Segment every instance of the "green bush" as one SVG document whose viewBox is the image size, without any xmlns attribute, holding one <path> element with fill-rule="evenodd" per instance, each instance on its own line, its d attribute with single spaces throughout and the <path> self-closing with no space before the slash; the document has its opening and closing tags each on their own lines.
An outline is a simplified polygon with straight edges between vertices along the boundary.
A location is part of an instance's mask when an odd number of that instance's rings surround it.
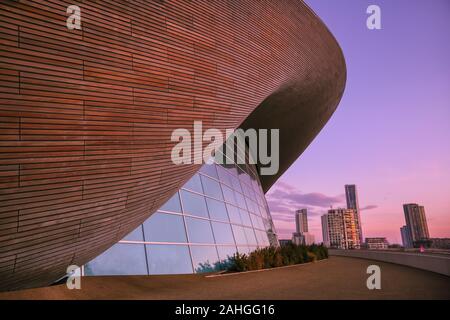
<svg viewBox="0 0 450 320">
<path fill-rule="evenodd" d="M 269 247 L 258 249 L 248 254 L 249 255 L 236 253 L 233 257 L 231 257 L 223 264 L 228 272 L 238 272 L 263 269 L 312 262 L 328 258 L 328 249 L 322 245 L 317 245 L 305 246 L 292 244 L 288 244 L 281 247 Z"/>
</svg>

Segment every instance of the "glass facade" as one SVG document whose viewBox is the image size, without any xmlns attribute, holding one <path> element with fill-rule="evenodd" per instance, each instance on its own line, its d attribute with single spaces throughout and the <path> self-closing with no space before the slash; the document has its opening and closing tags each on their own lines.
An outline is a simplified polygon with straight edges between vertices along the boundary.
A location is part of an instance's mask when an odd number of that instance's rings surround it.
<svg viewBox="0 0 450 320">
<path fill-rule="evenodd" d="M 214 163 L 203 165 L 197 174 L 192 177 L 183 187 L 154 214 L 117 244 L 85 265 L 84 275 L 176 274 L 213 271 L 219 268 L 219 261 L 223 260 L 237 252 L 247 253 L 257 248 L 271 245 L 278 246 L 278 241 L 274 227 L 255 167 L 251 165 L 219 165 Z"/>
</svg>

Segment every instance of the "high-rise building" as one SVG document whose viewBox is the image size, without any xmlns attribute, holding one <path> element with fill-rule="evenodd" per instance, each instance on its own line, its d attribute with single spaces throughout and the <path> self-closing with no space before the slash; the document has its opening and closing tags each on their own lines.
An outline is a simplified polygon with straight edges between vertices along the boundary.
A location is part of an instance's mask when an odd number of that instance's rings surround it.
<svg viewBox="0 0 450 320">
<path fill-rule="evenodd" d="M 425 213 L 424 207 L 414 203 L 409 204 L 404 204 L 403 207 L 405 217 L 406 225 L 409 231 L 411 241 L 413 245 L 420 241 L 429 240 L 429 233 Z"/>
<path fill-rule="evenodd" d="M 292 242 L 298 245 L 310 245 L 314 243 L 315 241 L 314 235 L 309 233 L 308 230 L 308 226 L 307 209 L 305 208 L 303 209 L 297 210 L 295 214 L 296 228 L 296 232 L 293 233 L 292 238 Z"/>
<path fill-rule="evenodd" d="M 410 232 L 408 227 L 405 225 L 400 228 L 401 235 L 403 247 L 406 248 L 412 248 L 413 246 L 413 245 Z"/>
<path fill-rule="evenodd" d="M 307 213 L 307 209 L 299 209 L 301 210 L 297 210 L 295 214 L 296 228 L 296 232 L 299 233 L 303 233 L 308 232 L 308 224 Z"/>
<path fill-rule="evenodd" d="M 299 233 L 295 232 L 292 236 L 292 243 L 299 245 L 311 245 L 315 243 L 315 239 L 314 235 L 308 232 L 303 233 Z"/>
<path fill-rule="evenodd" d="M 340 249 L 359 249 L 361 244 L 360 241 L 360 237 L 355 218 L 356 214 L 355 210 L 338 208 L 339 209 L 332 209 L 328 210 L 328 213 L 322 216 L 322 228 L 324 243 L 328 247 Z"/>
<path fill-rule="evenodd" d="M 330 241 L 328 223 L 328 216 L 329 215 L 325 214 L 321 216 L 322 233 L 323 239 L 323 245 L 327 246 L 325 247 L 330 247 Z"/>
<path fill-rule="evenodd" d="M 356 185 L 352 184 L 350 185 L 345 185 L 346 200 L 347 208 L 348 209 L 353 209 L 355 212 L 355 220 L 356 226 L 359 232 L 359 241 L 362 245 L 363 241 L 362 224 L 360 214 L 360 210 L 359 206 L 358 195 L 356 187 Z"/>
</svg>

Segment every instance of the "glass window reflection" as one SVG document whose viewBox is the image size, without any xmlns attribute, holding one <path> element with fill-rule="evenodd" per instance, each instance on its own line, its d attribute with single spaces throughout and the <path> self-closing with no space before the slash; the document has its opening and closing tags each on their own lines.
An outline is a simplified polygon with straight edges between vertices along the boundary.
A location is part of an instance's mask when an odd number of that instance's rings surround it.
<svg viewBox="0 0 450 320">
<path fill-rule="evenodd" d="M 237 249 L 240 254 L 246 254 L 250 253 L 250 248 L 247 246 L 238 246 Z"/>
<path fill-rule="evenodd" d="M 190 178 L 183 187 L 183 188 L 187 189 L 201 193 L 203 193 L 203 190 L 199 174 L 196 174 Z"/>
<path fill-rule="evenodd" d="M 224 198 L 225 201 L 230 203 L 233 204 L 237 204 L 234 193 L 232 189 L 222 184 L 222 187 Z"/>
<path fill-rule="evenodd" d="M 247 209 L 244 197 L 243 195 L 237 192 L 234 192 L 234 193 L 236 200 L 237 205 L 241 208 L 246 209 Z"/>
<path fill-rule="evenodd" d="M 212 222 L 212 226 L 216 243 L 219 244 L 235 244 L 232 231 L 230 224 L 224 223 Z"/>
<path fill-rule="evenodd" d="M 203 196 L 196 194 L 184 190 L 180 190 L 183 203 L 183 208 L 185 213 L 187 214 L 204 217 L 208 217 L 208 214 L 205 200 L 204 196 Z"/>
<path fill-rule="evenodd" d="M 193 272 L 191 260 L 188 247 L 187 245 L 162 245 L 156 244 L 154 245 L 147 245 L 147 252 L 149 271 L 150 274 L 184 274 Z"/>
<path fill-rule="evenodd" d="M 205 164 L 201 167 L 200 172 L 207 174 L 205 175 L 207 175 L 217 179 L 218 177 L 216 169 L 216 165 L 214 164 Z"/>
<path fill-rule="evenodd" d="M 230 177 L 230 175 L 227 171 L 226 169 L 221 166 L 217 166 L 218 173 L 220 181 L 228 186 L 230 186 L 231 188 L 232 185 Z"/>
<path fill-rule="evenodd" d="M 241 220 L 239 211 L 240 210 L 236 207 L 228 204 L 226 205 L 230 221 L 233 223 L 238 224 L 242 224 L 242 220 Z"/>
<path fill-rule="evenodd" d="M 217 251 L 215 246 L 196 246 L 191 246 L 191 250 L 194 267 L 195 272 L 197 273 L 212 272 L 217 270 L 217 266 L 218 258 Z"/>
<path fill-rule="evenodd" d="M 243 227 L 235 225 L 232 225 L 232 228 L 235 240 L 237 245 L 245 245 L 247 244 L 247 240 Z"/>
<path fill-rule="evenodd" d="M 251 219 L 249 213 L 244 210 L 240 209 L 239 210 L 241 216 L 242 224 L 246 226 L 252 226 L 251 221 Z"/>
<path fill-rule="evenodd" d="M 128 244 L 118 243 L 85 265 L 84 270 L 86 275 L 147 275 L 147 264 L 145 258 L 145 249 L 143 244 Z"/>
<path fill-rule="evenodd" d="M 128 241 L 143 241 L 143 234 L 142 225 L 141 225 L 135 229 L 124 238 L 121 240 Z"/>
<path fill-rule="evenodd" d="M 214 239 L 211 227 L 211 223 L 207 220 L 197 219 L 189 217 L 186 217 L 186 221 L 189 237 L 189 241 L 192 243 L 204 243 L 215 244 Z"/>
<path fill-rule="evenodd" d="M 236 246 L 222 246 L 218 245 L 217 248 L 218 253 L 219 255 L 219 259 L 222 260 L 226 260 L 234 256 L 237 251 Z"/>
<path fill-rule="evenodd" d="M 240 168 L 235 166 L 203 165 L 198 173 L 183 186 L 193 192 L 183 189 L 176 193 L 154 214 L 141 225 L 126 236 L 123 241 L 143 242 L 144 240 L 153 244 L 133 243 L 119 243 L 84 266 L 86 274 L 112 275 L 117 274 L 172 274 L 213 271 L 224 267 L 224 263 L 217 263 L 218 258 L 223 260 L 237 252 L 246 253 L 256 248 L 268 246 L 270 242 L 277 243 L 276 236 L 269 235 L 265 230 L 273 228 L 271 217 L 258 178 L 248 176 L 247 171 L 253 173 L 253 166 Z"/>
<path fill-rule="evenodd" d="M 248 243 L 248 244 L 252 245 L 256 245 L 257 243 L 257 242 L 254 231 L 250 228 L 244 228 L 244 230 Z"/>
<path fill-rule="evenodd" d="M 159 212 L 157 212 L 144 222 L 143 227 L 144 225 L 145 240 L 149 242 L 187 242 L 186 234 L 184 224 L 183 217 L 179 215 L 168 214 Z"/>
<path fill-rule="evenodd" d="M 214 198 L 222 200 L 223 198 L 222 191 L 219 183 L 216 181 L 207 177 L 202 175 L 201 178 L 203 185 L 204 190 L 204 194 Z"/>
<path fill-rule="evenodd" d="M 243 192 L 238 178 L 233 176 L 232 178 L 231 176 L 231 180 L 233 189 L 237 191 L 242 193 Z"/>
<path fill-rule="evenodd" d="M 209 213 L 211 219 L 213 219 L 223 221 L 229 221 L 228 216 L 224 202 L 216 201 L 217 200 L 207 198 L 206 200 Z"/>
<path fill-rule="evenodd" d="M 160 209 L 160 210 L 165 211 L 175 212 L 179 213 L 181 212 L 181 208 L 179 196 L 178 192 L 177 191 Z"/>
</svg>

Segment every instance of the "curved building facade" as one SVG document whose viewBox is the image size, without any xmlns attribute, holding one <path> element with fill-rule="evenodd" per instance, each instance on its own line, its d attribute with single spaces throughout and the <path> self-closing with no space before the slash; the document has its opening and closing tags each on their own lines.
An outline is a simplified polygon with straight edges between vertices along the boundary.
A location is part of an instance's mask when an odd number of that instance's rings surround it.
<svg viewBox="0 0 450 320">
<path fill-rule="evenodd" d="M 339 45 L 323 23 L 302 1 L 174 1 L 114 1 L 110 0 L 80 1 L 80 29 L 67 28 L 68 2 L 60 0 L 29 0 L 24 1 L 1 1 L 0 6 L 0 291 L 48 285 L 64 275 L 68 265 L 83 265 L 105 251 L 143 223 L 178 191 L 200 168 L 200 164 L 176 165 L 171 161 L 171 133 L 179 127 L 193 131 L 193 121 L 202 120 L 204 130 L 215 128 L 224 131 L 229 128 L 280 129 L 280 169 L 276 175 L 259 177 L 264 193 L 305 149 L 333 114 L 343 93 L 346 79 L 345 61 Z"/>
</svg>

